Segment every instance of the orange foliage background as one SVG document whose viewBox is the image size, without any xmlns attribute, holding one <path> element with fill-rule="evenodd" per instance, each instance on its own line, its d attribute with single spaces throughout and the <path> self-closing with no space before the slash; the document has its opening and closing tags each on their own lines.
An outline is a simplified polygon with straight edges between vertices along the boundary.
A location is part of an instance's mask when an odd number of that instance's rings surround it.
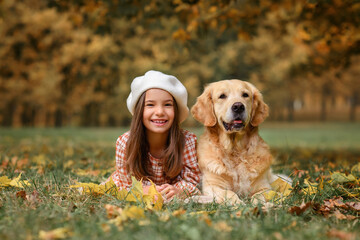
<svg viewBox="0 0 360 240">
<path fill-rule="evenodd" d="M 357 1 L 323 0 L 301 1 L 269 0 L 248 1 L 182 0 L 140 0 L 130 1 L 108 0 L 78 0 L 74 1 L 26 0 L 20 1 L 0 0 L 0 126 L 116 126 L 127 125 L 131 119 L 125 104 L 132 79 L 152 68 L 177 76 L 189 90 L 189 105 L 193 104 L 206 83 L 233 78 L 251 81 L 262 90 L 265 100 L 271 107 L 270 120 L 359 120 L 358 110 L 360 89 L 360 5 Z M 194 125 L 195 121 L 190 118 L 185 124 Z"/>
</svg>

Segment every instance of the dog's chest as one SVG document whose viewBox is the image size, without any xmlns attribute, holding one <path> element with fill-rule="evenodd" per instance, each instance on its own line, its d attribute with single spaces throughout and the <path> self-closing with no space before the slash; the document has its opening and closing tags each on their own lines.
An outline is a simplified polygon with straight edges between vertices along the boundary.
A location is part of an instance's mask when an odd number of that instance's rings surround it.
<svg viewBox="0 0 360 240">
<path fill-rule="evenodd" d="M 248 160 L 248 156 L 245 155 L 247 154 L 238 154 L 235 156 L 225 157 L 223 158 L 223 162 L 227 171 L 226 171 L 229 178 L 231 178 L 232 188 L 237 194 L 242 195 L 246 195 L 250 193 L 251 191 L 252 179 L 256 178 L 257 172 L 253 169 L 252 169 L 251 165 Z M 236 159 L 236 161 L 233 160 Z"/>
</svg>

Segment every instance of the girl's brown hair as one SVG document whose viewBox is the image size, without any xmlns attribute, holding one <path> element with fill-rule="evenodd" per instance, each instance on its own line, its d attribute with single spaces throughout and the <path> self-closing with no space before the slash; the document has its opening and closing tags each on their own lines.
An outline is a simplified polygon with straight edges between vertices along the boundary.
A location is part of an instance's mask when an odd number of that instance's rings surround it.
<svg viewBox="0 0 360 240">
<path fill-rule="evenodd" d="M 126 148 L 126 159 L 127 157 L 126 165 L 127 171 L 138 179 L 144 178 L 148 178 L 152 179 L 153 173 L 152 173 L 148 155 L 149 151 L 149 146 L 146 135 L 146 129 L 142 121 L 145 103 L 145 91 L 139 99 L 135 107 L 130 129 L 130 133 Z M 180 174 L 182 167 L 182 161 L 185 142 L 184 135 L 180 127 L 178 107 L 174 99 L 174 108 L 175 114 L 173 123 L 169 130 L 169 133 L 166 146 L 162 157 L 160 158 L 164 159 L 164 173 L 169 180 L 173 180 Z"/>
</svg>

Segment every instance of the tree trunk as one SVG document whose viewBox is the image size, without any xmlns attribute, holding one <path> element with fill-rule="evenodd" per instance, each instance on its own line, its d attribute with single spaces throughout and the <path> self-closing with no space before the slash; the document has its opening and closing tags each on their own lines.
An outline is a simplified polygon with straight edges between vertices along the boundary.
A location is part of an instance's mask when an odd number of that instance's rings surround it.
<svg viewBox="0 0 360 240">
<path fill-rule="evenodd" d="M 358 102 L 358 96 L 356 92 L 354 90 L 353 94 L 350 99 L 350 111 L 349 120 L 354 122 L 356 119 L 356 109 Z"/>
<path fill-rule="evenodd" d="M 55 127 L 62 127 L 62 123 L 63 123 L 62 119 L 63 117 L 63 113 L 60 108 L 58 108 L 55 113 Z"/>
<path fill-rule="evenodd" d="M 326 121 L 327 119 L 327 117 L 326 102 L 329 91 L 328 87 L 326 86 L 328 85 L 324 85 L 322 89 L 321 102 L 320 121 L 321 120 L 322 121 Z"/>
<path fill-rule="evenodd" d="M 12 125 L 14 112 L 16 104 L 14 100 L 11 100 L 6 106 L 3 116 L 4 118 L 3 123 L 2 125 L 7 127 L 11 127 Z"/>
<path fill-rule="evenodd" d="M 289 100 L 287 104 L 288 114 L 287 119 L 289 122 L 293 122 L 294 120 L 294 102 L 293 100 Z"/>
</svg>

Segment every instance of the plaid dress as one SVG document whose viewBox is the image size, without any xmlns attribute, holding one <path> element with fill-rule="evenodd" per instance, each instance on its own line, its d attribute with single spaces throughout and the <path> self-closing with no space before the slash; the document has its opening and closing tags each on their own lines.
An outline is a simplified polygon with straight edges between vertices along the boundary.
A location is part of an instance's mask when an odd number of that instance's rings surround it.
<svg viewBox="0 0 360 240">
<path fill-rule="evenodd" d="M 182 130 L 185 137 L 185 146 L 183 156 L 183 167 L 180 173 L 176 178 L 175 181 L 170 182 L 166 177 L 164 173 L 164 168 L 163 159 L 158 159 L 154 157 L 148 152 L 152 175 L 150 178 L 155 185 L 161 185 L 167 183 L 172 185 L 177 188 L 185 191 L 189 195 L 199 194 L 200 192 L 197 186 L 200 181 L 200 172 L 197 161 L 196 150 L 197 138 L 194 134 L 186 130 Z M 131 177 L 127 172 L 126 167 L 126 146 L 130 133 L 129 131 L 118 137 L 116 144 L 116 171 L 110 176 L 119 189 L 129 189 L 132 184 Z M 144 176 L 143 183 L 145 185 L 150 185 L 151 183 Z"/>
</svg>

